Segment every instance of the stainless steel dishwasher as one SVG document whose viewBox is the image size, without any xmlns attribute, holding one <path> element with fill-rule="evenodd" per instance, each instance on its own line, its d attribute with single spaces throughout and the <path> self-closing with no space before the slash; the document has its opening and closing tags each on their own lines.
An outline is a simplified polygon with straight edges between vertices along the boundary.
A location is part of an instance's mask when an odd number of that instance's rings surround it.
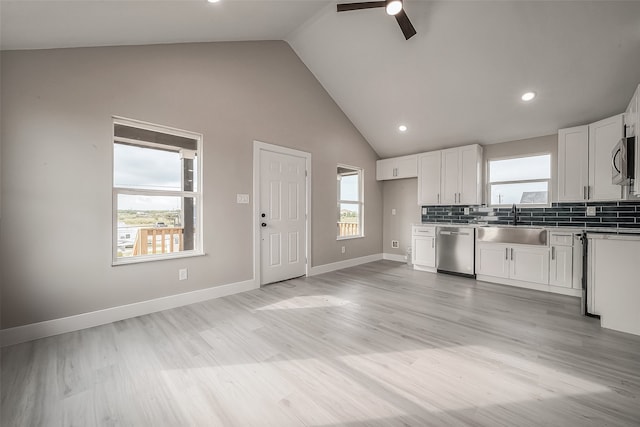
<svg viewBox="0 0 640 427">
<path fill-rule="evenodd" d="M 475 277 L 475 229 L 471 227 L 443 226 L 437 228 L 437 236 L 436 240 L 437 252 L 437 272 L 449 273 L 471 277 Z"/>
</svg>

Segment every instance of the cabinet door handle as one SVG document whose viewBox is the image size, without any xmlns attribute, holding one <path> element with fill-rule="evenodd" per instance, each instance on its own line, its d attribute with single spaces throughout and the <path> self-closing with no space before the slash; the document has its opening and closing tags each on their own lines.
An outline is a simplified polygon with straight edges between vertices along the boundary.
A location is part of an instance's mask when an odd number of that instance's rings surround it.
<svg viewBox="0 0 640 427">
<path fill-rule="evenodd" d="M 587 186 L 583 186 L 583 199 L 586 200 L 587 198 Z"/>
<path fill-rule="evenodd" d="M 395 168 L 393 170 L 393 175 L 394 177 L 398 176 L 397 170 L 399 169 Z"/>
<path fill-rule="evenodd" d="M 511 255 L 510 259 L 513 260 L 513 248 L 511 248 L 510 252 L 511 250 Z"/>
<path fill-rule="evenodd" d="M 505 260 L 508 260 L 509 258 L 509 248 L 505 248 Z"/>
<path fill-rule="evenodd" d="M 440 201 L 440 195 L 438 192 L 437 197 L 437 202 L 439 205 Z"/>
<path fill-rule="evenodd" d="M 555 258 L 555 248 L 553 245 L 551 248 L 551 259 L 554 260 Z"/>
</svg>

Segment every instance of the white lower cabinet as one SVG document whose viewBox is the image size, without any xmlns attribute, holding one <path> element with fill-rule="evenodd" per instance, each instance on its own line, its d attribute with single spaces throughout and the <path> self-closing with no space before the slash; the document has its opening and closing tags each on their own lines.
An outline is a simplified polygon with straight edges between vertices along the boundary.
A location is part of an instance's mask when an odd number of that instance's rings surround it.
<svg viewBox="0 0 640 427">
<path fill-rule="evenodd" d="M 415 269 L 431 271 L 435 271 L 436 265 L 436 232 L 435 227 L 429 226 L 413 226 L 412 231 L 412 243 L 413 265 Z"/>
<path fill-rule="evenodd" d="M 482 276 L 488 276 L 499 278 L 515 280 L 546 285 L 549 283 L 549 250 L 547 246 L 542 247 L 523 245 L 512 245 L 496 243 L 488 243 L 478 242 L 476 254 L 476 274 Z"/>
<path fill-rule="evenodd" d="M 551 254 L 549 278 L 549 285 L 571 288 L 573 284 L 573 248 L 569 246 L 551 246 Z"/>
<path fill-rule="evenodd" d="M 540 284 L 549 284 L 549 247 L 525 246 L 514 246 L 510 248 L 510 272 L 509 276 L 511 279 Z"/>
<path fill-rule="evenodd" d="M 476 274 L 502 278 L 508 278 L 510 269 L 509 266 L 509 245 L 486 243 L 481 243 L 477 242 L 476 259 Z"/>
</svg>

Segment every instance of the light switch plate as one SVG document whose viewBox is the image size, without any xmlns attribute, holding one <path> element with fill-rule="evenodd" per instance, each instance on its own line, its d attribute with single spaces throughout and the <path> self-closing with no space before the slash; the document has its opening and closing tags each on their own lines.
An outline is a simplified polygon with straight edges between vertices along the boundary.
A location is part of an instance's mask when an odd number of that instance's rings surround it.
<svg viewBox="0 0 640 427">
<path fill-rule="evenodd" d="M 422 210 L 422 215 L 426 215 L 427 213 L 427 208 L 423 207 Z"/>
<path fill-rule="evenodd" d="M 586 216 L 595 216 L 596 214 L 596 207 L 594 206 L 587 206 L 586 211 Z"/>
<path fill-rule="evenodd" d="M 249 202 L 249 194 L 237 194 L 237 203 L 240 204 L 248 204 Z"/>
<path fill-rule="evenodd" d="M 394 207 L 391 211 L 392 216 L 393 215 L 396 215 L 396 210 Z"/>
</svg>

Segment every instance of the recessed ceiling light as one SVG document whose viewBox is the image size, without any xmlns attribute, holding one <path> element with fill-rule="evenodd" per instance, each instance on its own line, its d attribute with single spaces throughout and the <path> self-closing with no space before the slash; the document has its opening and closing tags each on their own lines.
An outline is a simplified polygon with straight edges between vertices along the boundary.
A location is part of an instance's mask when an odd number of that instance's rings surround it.
<svg viewBox="0 0 640 427">
<path fill-rule="evenodd" d="M 400 125 L 398 128 L 398 129 L 400 132 L 404 132 L 408 130 L 407 126 L 403 125 Z"/>
<path fill-rule="evenodd" d="M 522 100 L 525 101 L 529 101 L 533 100 L 536 96 L 536 93 L 534 92 L 525 92 L 521 97 Z"/>
<path fill-rule="evenodd" d="M 221 0 L 206 0 L 210 3 L 216 3 L 220 1 Z"/>
</svg>

